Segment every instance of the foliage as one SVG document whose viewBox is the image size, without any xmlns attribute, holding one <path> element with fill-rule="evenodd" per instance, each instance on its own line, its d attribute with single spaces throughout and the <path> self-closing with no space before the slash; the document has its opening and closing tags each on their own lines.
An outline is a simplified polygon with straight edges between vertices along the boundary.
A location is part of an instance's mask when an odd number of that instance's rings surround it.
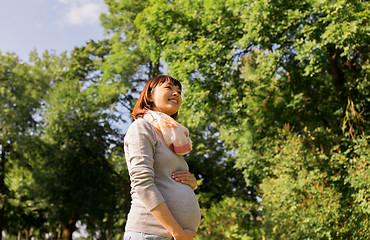
<svg viewBox="0 0 370 240">
<path fill-rule="evenodd" d="M 109 45 L 103 42 L 99 43 L 89 42 L 86 46 L 74 49 L 68 66 L 63 75 L 63 80 L 55 83 L 47 103 L 45 122 L 45 133 L 40 139 L 44 148 L 34 163 L 33 167 L 37 197 L 43 199 L 48 205 L 48 221 L 60 223 L 63 230 L 64 238 L 71 238 L 76 222 L 80 220 L 94 230 L 99 230 L 99 225 L 104 224 L 106 218 L 111 219 L 117 209 L 117 194 L 120 190 L 120 186 L 116 184 L 117 179 L 111 166 L 108 157 L 112 152 L 111 148 L 116 142 L 117 133 L 112 128 L 112 122 L 120 118 L 115 116 L 114 105 L 118 100 L 119 94 L 125 90 L 120 83 L 113 80 L 103 80 L 95 64 L 102 62 L 109 49 Z"/>
<path fill-rule="evenodd" d="M 150 77 L 162 72 L 164 69 L 160 67 L 161 63 L 160 59 L 164 45 L 162 39 L 164 32 L 154 31 L 156 34 L 152 34 L 153 29 L 149 28 L 143 28 L 140 24 L 144 13 L 148 12 L 154 25 L 158 21 L 166 21 L 167 16 L 161 13 L 157 14 L 150 12 L 152 7 L 156 8 L 157 11 L 165 11 L 163 8 L 167 3 L 163 1 L 157 3 L 163 5 L 155 6 L 150 6 L 154 2 L 146 1 L 142 1 L 138 4 L 130 1 L 106 1 L 109 7 L 110 15 L 102 15 L 102 23 L 106 30 L 114 35 L 110 40 L 112 44 L 112 50 L 106 65 L 108 71 L 114 71 L 119 66 L 124 66 L 134 63 L 133 56 L 145 60 L 136 62 L 135 68 L 140 65 L 141 75 Z M 221 200 L 223 196 L 237 196 L 243 199 L 253 198 L 253 191 L 246 187 L 240 170 L 233 168 L 235 160 L 231 153 L 227 153 L 224 148 L 225 143 L 216 136 L 219 136 L 218 126 L 211 123 L 204 122 L 197 124 L 193 123 L 194 118 L 193 114 L 184 108 L 179 115 L 180 121 L 190 128 L 192 135 L 193 145 L 195 149 L 186 158 L 189 164 L 191 171 L 199 180 L 200 185 L 196 191 L 199 196 L 201 206 L 205 208 L 210 207 L 212 202 L 217 202 Z M 181 81 L 184 85 L 184 102 L 188 102 L 193 101 L 187 97 L 194 97 L 187 86 L 187 81 Z M 129 76 L 131 79 L 139 77 L 136 72 Z M 175 14 L 174 12 L 174 17 L 182 17 Z"/>
<path fill-rule="evenodd" d="M 227 1 L 161 1 L 151 2 L 134 20 L 140 30 L 141 46 L 146 49 L 160 49 L 162 58 L 169 66 L 170 72 L 185 83 L 186 95 L 185 107 L 193 114 L 193 125 L 215 124 L 220 130 L 220 137 L 231 151 L 236 154 L 236 167 L 243 170 L 247 186 L 256 191 L 252 195 L 259 195 L 266 203 L 267 211 L 264 228 L 276 230 L 267 232 L 268 236 L 279 238 L 336 238 L 345 239 L 352 233 L 351 238 L 362 238 L 363 231 L 360 226 L 367 224 L 368 214 L 365 209 L 353 211 L 354 205 L 350 204 L 355 196 L 360 199 L 366 188 L 363 177 L 360 181 L 362 189 L 349 187 L 348 169 L 356 168 L 354 162 L 356 155 L 348 154 L 360 142 L 364 142 L 369 133 L 369 36 L 369 27 L 366 23 L 369 17 L 369 3 L 365 1 Z M 317 211 L 323 211 L 323 215 L 307 211 L 304 215 L 307 221 L 315 223 L 317 227 L 302 224 L 302 232 L 296 223 L 301 223 L 299 214 L 278 215 L 285 220 L 273 218 L 284 200 L 300 204 L 304 201 L 305 191 L 316 196 L 310 206 Z M 287 178 L 279 171 L 283 171 L 274 160 L 281 150 L 286 148 L 290 151 L 280 158 L 297 165 L 296 161 L 302 161 L 303 166 L 299 171 L 298 178 Z M 284 140 L 279 131 L 289 125 L 292 133 L 306 143 L 300 151 L 294 152 L 294 146 Z M 294 186 L 311 177 L 318 180 L 305 190 Z M 270 194 L 272 182 L 276 174 L 281 192 Z M 329 211 L 324 211 L 325 201 L 319 202 L 320 197 L 325 197 L 331 207 Z M 293 225 L 298 235 L 289 235 Z M 312 134 L 313 139 L 308 139 L 307 134 Z M 325 173 L 325 179 L 321 179 L 321 173 Z M 301 189 L 295 194 L 294 188 Z M 346 221 L 357 222 L 352 225 Z M 361 176 L 367 175 L 362 170 Z M 326 221 L 331 216 L 333 221 Z M 276 198 L 276 202 L 269 201 Z"/>
<path fill-rule="evenodd" d="M 185 156 L 185 160 L 188 162 L 191 172 L 198 180 L 198 187 L 196 191 L 201 207 L 205 208 L 209 208 L 213 202 L 219 202 L 223 197 L 230 196 L 228 197 L 234 196 L 239 198 L 246 199 L 252 197 L 247 193 L 251 190 L 246 187 L 244 179 L 241 171 L 234 168 L 235 160 L 231 153 L 226 152 L 224 147 L 225 143 L 218 138 L 219 133 L 216 126 L 208 125 L 203 126 L 199 125 L 189 129 L 191 134 L 194 149 L 190 153 Z M 190 121 L 193 115 L 185 110 L 181 110 L 180 114 L 179 121 L 185 125 Z"/>
<path fill-rule="evenodd" d="M 368 164 L 369 153 L 368 139 L 358 139 L 359 142 L 353 144 L 352 140 L 346 141 L 338 145 L 327 138 L 328 132 L 318 129 L 314 132 L 305 132 L 306 138 L 298 136 L 286 126 L 272 142 L 270 160 L 274 167 L 269 177 L 265 178 L 261 186 L 264 198 L 263 204 L 266 210 L 265 220 L 271 236 L 275 239 L 369 239 L 368 225 L 369 221 L 367 196 L 369 191 L 368 174 Z M 314 145 L 317 138 L 322 138 L 326 143 L 315 149 Z M 361 188 L 356 184 L 361 183 Z"/>
<path fill-rule="evenodd" d="M 112 36 L 108 41 L 86 43 L 84 47 L 75 49 L 70 59 L 49 57 L 43 59 L 35 57 L 32 64 L 23 64 L 14 56 L 1 56 L 0 70 L 2 107 L 0 111 L 1 131 L 1 197 L 0 216 L 4 216 L 14 227 L 13 235 L 18 227 L 34 228 L 33 234 L 39 236 L 46 231 L 53 231 L 69 221 L 82 220 L 91 232 L 104 232 L 100 238 L 120 238 L 126 212 L 117 209 L 128 209 L 128 181 L 125 167 L 121 160 L 120 133 L 112 126 L 118 119 L 118 106 L 130 111 L 143 82 L 155 75 L 168 72 L 181 81 L 184 87 L 184 100 L 179 120 L 191 129 L 195 150 L 187 157 L 191 170 L 199 178 L 200 185 L 197 191 L 204 215 L 197 239 L 369 239 L 369 103 L 370 97 L 369 62 L 369 2 L 353 0 L 328 1 L 318 0 L 303 1 L 249 0 L 211 0 L 147 1 L 105 0 L 110 12 L 101 16 L 103 28 Z M 42 120 L 36 121 L 36 116 L 42 116 Z"/>
<path fill-rule="evenodd" d="M 11 98 L 20 102 L 7 103 L 10 107 L 1 109 L 8 113 L 14 108 L 15 116 L 22 116 L 20 111 L 24 105 L 24 122 L 16 119 L 5 119 L 7 115 L 3 114 L 4 122 L 11 125 L 9 129 L 14 130 L 18 123 L 22 131 L 15 132 L 12 140 L 7 134 L 11 148 L 9 152 L 2 151 L 2 156 L 6 156 L 6 172 L 5 185 L 9 189 L 6 196 L 5 221 L 5 230 L 12 236 L 21 236 L 43 238 L 47 232 L 54 238 L 60 238 L 62 233 L 65 239 L 71 239 L 77 221 L 83 222 L 90 233 L 102 239 L 120 238 L 125 222 L 125 218 L 129 203 L 129 182 L 126 168 L 121 163 L 122 154 L 120 130 L 116 129 L 117 124 L 121 124 L 124 120 L 116 106 L 127 104 L 119 95 L 128 91 L 123 82 L 103 79 L 99 67 L 103 64 L 111 46 L 105 41 L 97 43 L 91 41 L 81 48 L 75 48 L 70 58 L 64 56 L 51 58 L 46 52 L 42 61 L 35 53 L 31 56 L 32 65 L 19 63 L 14 56 L 13 69 L 3 70 L 9 77 L 4 79 L 4 84 L 9 84 L 19 96 Z M 2 58 L 3 62 L 12 56 Z M 1 66 L 9 67 L 9 63 Z M 31 97 L 37 97 L 34 101 Z M 7 193 L 2 189 L 1 193 Z"/>
<path fill-rule="evenodd" d="M 106 31 L 115 35 L 109 40 L 113 46 L 104 68 L 106 70 L 111 72 L 106 74 L 119 74 L 120 70 L 116 72 L 117 67 L 126 66 L 132 64 L 136 67 L 129 67 L 132 71 L 123 71 L 131 76 L 126 76 L 122 81 L 128 81 L 132 84 L 148 79 L 157 74 L 164 73 L 163 63 L 160 59 L 162 52 L 162 32 L 155 32 L 154 36 L 151 33 L 152 29 L 143 28 L 139 23 L 142 21 L 143 13 L 150 12 L 152 7 L 159 11 L 163 6 L 151 6 L 152 2 L 148 1 L 142 1 L 139 3 L 131 1 L 106 1 L 109 8 L 109 14 L 102 15 L 102 23 Z M 231 155 L 224 152 L 224 142 L 216 137 L 219 133 L 217 126 L 203 122 L 199 124 L 191 124 L 193 120 L 193 115 L 185 109 L 179 115 L 181 121 L 191 128 L 192 136 L 195 150 L 186 158 L 189 163 L 191 171 L 202 181 L 198 191 L 201 196 L 203 206 L 210 206 L 211 201 L 220 201 L 223 195 L 231 196 L 236 195 L 245 197 L 249 190 L 245 186 L 242 176 L 239 170 L 233 169 L 234 160 Z M 187 98 L 193 96 L 188 90 L 186 81 L 182 81 L 184 85 L 185 98 L 184 103 L 192 100 Z M 163 20 L 164 15 L 162 13 L 155 15 L 150 15 L 153 19 L 153 24 L 156 24 L 156 18 Z M 137 85 L 131 85 L 131 89 L 136 90 Z M 166 2 L 162 1 L 157 3 L 166 5 Z M 150 38 L 149 43 L 145 40 Z M 137 58 L 135 61 L 133 57 Z"/>
<path fill-rule="evenodd" d="M 0 54 L 0 99 L 1 103 L 0 116 L 0 149 L 1 153 L 0 166 L 0 194 L 1 198 L 0 209 L 0 233 L 4 229 L 11 229 L 15 227 L 24 227 L 28 226 L 39 225 L 40 214 L 30 203 L 24 194 L 20 192 L 16 192 L 19 184 L 14 184 L 10 178 L 15 177 L 17 182 L 20 183 L 19 175 L 29 179 L 26 166 L 19 156 L 23 154 L 18 148 L 21 139 L 32 136 L 37 131 L 36 129 L 39 125 L 38 117 L 42 109 L 42 104 L 45 94 L 49 89 L 50 83 L 57 78 L 58 74 L 64 66 L 64 56 L 58 57 L 46 51 L 41 59 L 34 51 L 30 56 L 30 63 L 23 63 L 14 55 L 10 54 L 4 55 Z M 24 173 L 20 172 L 24 169 Z"/>
<path fill-rule="evenodd" d="M 133 23 L 137 14 L 144 9 L 147 4 L 147 1 L 125 1 L 105 0 L 109 10 L 109 14 L 102 14 L 101 19 L 102 24 L 108 34 L 113 36 L 110 38 L 111 50 L 106 62 L 102 64 L 103 75 L 104 79 L 117 79 L 123 82 L 128 86 L 132 92 L 137 92 L 140 85 L 154 76 L 159 74 L 160 70 L 159 58 L 152 61 L 148 58 L 148 52 L 143 52 L 139 45 L 137 35 L 138 31 L 136 27 Z"/>
<path fill-rule="evenodd" d="M 197 237 L 194 239 L 203 239 L 207 240 L 218 239 L 238 239 L 242 240 L 261 239 L 261 220 L 260 216 L 256 217 L 252 212 L 255 211 L 255 205 L 243 200 L 239 198 L 231 197 L 226 197 L 217 203 L 213 203 L 211 207 L 207 209 L 203 209 L 203 219 Z"/>
</svg>

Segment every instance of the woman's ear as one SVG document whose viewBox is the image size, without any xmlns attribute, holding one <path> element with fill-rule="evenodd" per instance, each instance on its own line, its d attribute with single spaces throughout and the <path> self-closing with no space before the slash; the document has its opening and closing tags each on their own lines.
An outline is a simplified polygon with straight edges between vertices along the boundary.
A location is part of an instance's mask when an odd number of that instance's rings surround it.
<svg viewBox="0 0 370 240">
<path fill-rule="evenodd" d="M 147 99 L 151 102 L 154 103 L 152 96 L 154 92 L 154 89 L 150 89 L 152 90 L 148 91 L 147 95 Z"/>
<path fill-rule="evenodd" d="M 147 103 L 150 107 L 151 109 L 154 108 L 154 104 L 155 105 L 153 100 L 151 92 L 149 92 L 148 91 L 147 96 L 146 100 L 147 98 Z"/>
<path fill-rule="evenodd" d="M 148 92 L 147 98 L 149 102 L 153 102 L 152 96 L 151 92 Z"/>
</svg>

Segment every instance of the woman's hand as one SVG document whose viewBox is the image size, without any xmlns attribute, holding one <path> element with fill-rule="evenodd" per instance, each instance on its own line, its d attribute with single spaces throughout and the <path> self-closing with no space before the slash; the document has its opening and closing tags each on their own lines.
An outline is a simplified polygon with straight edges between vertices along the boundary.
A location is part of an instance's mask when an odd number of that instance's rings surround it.
<svg viewBox="0 0 370 240">
<path fill-rule="evenodd" d="M 193 240 L 193 239 L 196 235 L 196 233 L 190 230 L 186 229 L 184 229 L 183 233 L 185 233 L 181 236 L 174 236 L 174 240 Z"/>
<path fill-rule="evenodd" d="M 150 211 L 153 215 L 171 234 L 174 238 L 176 240 L 192 240 L 196 235 L 196 233 L 190 230 L 186 229 L 182 229 L 182 228 L 173 216 L 165 202 L 162 202 L 157 206 Z"/>
<path fill-rule="evenodd" d="M 194 190 L 196 189 L 197 185 L 197 181 L 195 177 L 187 170 L 183 170 L 181 171 L 173 172 L 172 177 L 175 181 L 180 182 L 184 184 L 188 185 Z"/>
</svg>

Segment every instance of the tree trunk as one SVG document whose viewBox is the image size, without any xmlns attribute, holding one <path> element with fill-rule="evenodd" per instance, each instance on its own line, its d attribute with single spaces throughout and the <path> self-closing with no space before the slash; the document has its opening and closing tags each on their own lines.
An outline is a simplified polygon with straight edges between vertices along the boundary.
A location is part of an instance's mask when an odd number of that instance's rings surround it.
<svg viewBox="0 0 370 240">
<path fill-rule="evenodd" d="M 7 147 L 2 144 L 1 145 L 0 167 L 0 213 L 0 235 L 2 239 L 2 232 L 4 229 L 5 225 L 5 221 L 4 217 L 5 213 L 5 208 L 7 196 L 7 189 L 5 183 L 5 165 L 6 159 Z"/>
<path fill-rule="evenodd" d="M 72 235 L 73 231 L 71 229 L 69 225 L 64 226 L 63 224 L 63 240 L 72 240 Z"/>
<path fill-rule="evenodd" d="M 32 231 L 28 230 L 26 232 L 26 240 L 31 240 L 32 236 L 31 232 Z"/>
<path fill-rule="evenodd" d="M 332 76 L 333 84 L 338 91 L 342 88 L 345 82 L 345 77 L 343 72 L 341 69 L 341 62 L 340 55 L 342 51 L 335 49 L 335 47 L 328 47 L 329 57 L 328 56 L 329 67 L 328 69 L 331 76 Z"/>
<path fill-rule="evenodd" d="M 76 230 L 76 225 L 75 227 L 77 220 L 75 215 L 73 212 L 71 219 L 67 222 L 69 223 L 61 223 L 63 231 L 62 236 L 63 240 L 72 240 L 72 236 L 74 231 Z"/>
<path fill-rule="evenodd" d="M 57 238 L 57 240 L 60 240 L 61 238 L 61 231 L 62 231 L 60 228 L 57 232 L 57 236 L 56 234 Z"/>
<path fill-rule="evenodd" d="M 150 60 L 149 65 L 149 78 L 152 78 L 160 74 L 160 70 L 159 69 L 160 66 L 159 62 L 159 58 L 157 63 L 152 63 Z"/>
</svg>

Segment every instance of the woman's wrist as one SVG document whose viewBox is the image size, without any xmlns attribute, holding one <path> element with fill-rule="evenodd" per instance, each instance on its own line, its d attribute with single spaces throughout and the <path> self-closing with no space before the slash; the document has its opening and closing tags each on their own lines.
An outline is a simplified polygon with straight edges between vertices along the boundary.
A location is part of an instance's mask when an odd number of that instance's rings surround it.
<svg viewBox="0 0 370 240">
<path fill-rule="evenodd" d="M 179 229 L 179 230 L 171 234 L 172 235 L 174 239 L 181 239 L 181 237 L 185 235 L 185 233 L 183 229 Z"/>
<path fill-rule="evenodd" d="M 174 239 L 181 239 L 181 238 L 185 233 L 181 226 L 176 222 L 177 223 L 174 223 L 167 227 L 167 229 L 170 233 Z"/>
</svg>

